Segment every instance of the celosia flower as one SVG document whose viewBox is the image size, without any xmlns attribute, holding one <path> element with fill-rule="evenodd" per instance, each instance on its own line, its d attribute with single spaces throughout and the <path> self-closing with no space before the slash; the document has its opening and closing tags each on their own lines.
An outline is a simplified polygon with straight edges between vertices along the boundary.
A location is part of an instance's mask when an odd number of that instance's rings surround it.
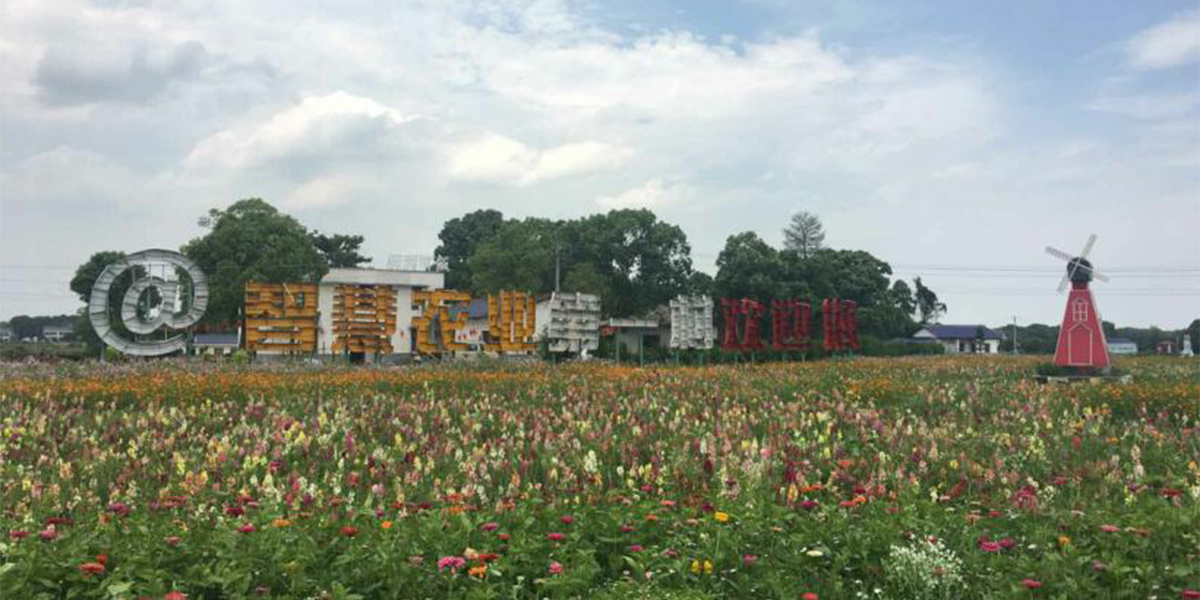
<svg viewBox="0 0 1200 600">
<path fill-rule="evenodd" d="M 455 573 L 466 564 L 466 560 L 464 558 L 457 556 L 449 556 L 443 557 L 438 561 L 438 567 L 440 571 L 444 571 L 448 569 Z"/>
</svg>

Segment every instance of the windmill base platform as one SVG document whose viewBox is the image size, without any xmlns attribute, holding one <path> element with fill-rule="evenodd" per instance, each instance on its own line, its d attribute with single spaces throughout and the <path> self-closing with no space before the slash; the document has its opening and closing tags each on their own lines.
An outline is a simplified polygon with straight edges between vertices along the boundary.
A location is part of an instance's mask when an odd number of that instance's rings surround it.
<svg viewBox="0 0 1200 600">
<path fill-rule="evenodd" d="M 1130 383 L 1134 380 L 1131 374 L 1094 373 L 1090 374 L 1082 373 L 1077 374 L 1051 375 L 1038 375 L 1034 377 L 1035 381 L 1044 384 L 1065 384 L 1088 383 L 1094 384 L 1101 383 L 1118 383 L 1125 384 Z"/>
</svg>

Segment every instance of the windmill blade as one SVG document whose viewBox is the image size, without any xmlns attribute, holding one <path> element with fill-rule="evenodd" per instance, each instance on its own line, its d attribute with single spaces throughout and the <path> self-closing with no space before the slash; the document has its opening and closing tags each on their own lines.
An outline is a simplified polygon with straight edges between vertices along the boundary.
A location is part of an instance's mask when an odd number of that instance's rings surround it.
<svg viewBox="0 0 1200 600">
<path fill-rule="evenodd" d="M 1094 245 L 1096 241 L 1098 236 L 1093 233 L 1089 237 L 1081 254 L 1080 257 L 1086 259 Z"/>
<path fill-rule="evenodd" d="M 1071 274 L 1067 272 L 1063 277 L 1057 289 L 1057 293 L 1062 293 L 1067 287 L 1070 281 Z"/>
<path fill-rule="evenodd" d="M 1072 260 L 1074 257 L 1067 253 L 1049 246 L 1045 247 L 1045 252 L 1050 255 L 1068 262 Z"/>
</svg>

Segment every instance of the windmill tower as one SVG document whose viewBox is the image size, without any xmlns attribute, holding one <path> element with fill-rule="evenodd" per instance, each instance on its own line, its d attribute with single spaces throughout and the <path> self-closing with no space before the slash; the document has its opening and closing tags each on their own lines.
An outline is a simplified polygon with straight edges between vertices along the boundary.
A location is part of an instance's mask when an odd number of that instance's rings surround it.
<svg viewBox="0 0 1200 600">
<path fill-rule="evenodd" d="M 1091 234 L 1081 254 L 1076 257 L 1047 245 L 1046 252 L 1067 262 L 1066 272 L 1058 288 L 1059 293 L 1071 286 L 1058 337 L 1054 361 L 1055 365 L 1089 371 L 1108 368 L 1110 363 L 1102 322 L 1088 284 L 1093 278 L 1103 281 L 1108 281 L 1107 277 L 1097 272 L 1087 258 L 1098 236 Z"/>
</svg>

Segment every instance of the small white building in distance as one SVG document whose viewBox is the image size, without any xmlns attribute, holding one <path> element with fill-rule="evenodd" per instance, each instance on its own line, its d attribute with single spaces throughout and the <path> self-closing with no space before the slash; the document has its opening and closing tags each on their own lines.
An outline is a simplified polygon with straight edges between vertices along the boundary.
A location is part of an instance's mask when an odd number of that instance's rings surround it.
<svg viewBox="0 0 1200 600">
<path fill-rule="evenodd" d="M 996 331 L 981 325 L 953 325 L 931 324 L 923 327 L 911 337 L 914 341 L 935 342 L 942 344 L 946 354 L 995 354 L 999 352 L 999 345 L 1004 336 Z"/>
<path fill-rule="evenodd" d="M 42 329 L 42 335 L 43 339 L 49 342 L 63 342 L 73 337 L 74 333 L 73 327 L 69 325 L 45 325 Z"/>
<path fill-rule="evenodd" d="M 1138 347 L 1135 341 L 1125 338 L 1114 337 L 1107 339 L 1107 347 L 1110 354 L 1136 355 L 1138 352 Z"/>
</svg>

